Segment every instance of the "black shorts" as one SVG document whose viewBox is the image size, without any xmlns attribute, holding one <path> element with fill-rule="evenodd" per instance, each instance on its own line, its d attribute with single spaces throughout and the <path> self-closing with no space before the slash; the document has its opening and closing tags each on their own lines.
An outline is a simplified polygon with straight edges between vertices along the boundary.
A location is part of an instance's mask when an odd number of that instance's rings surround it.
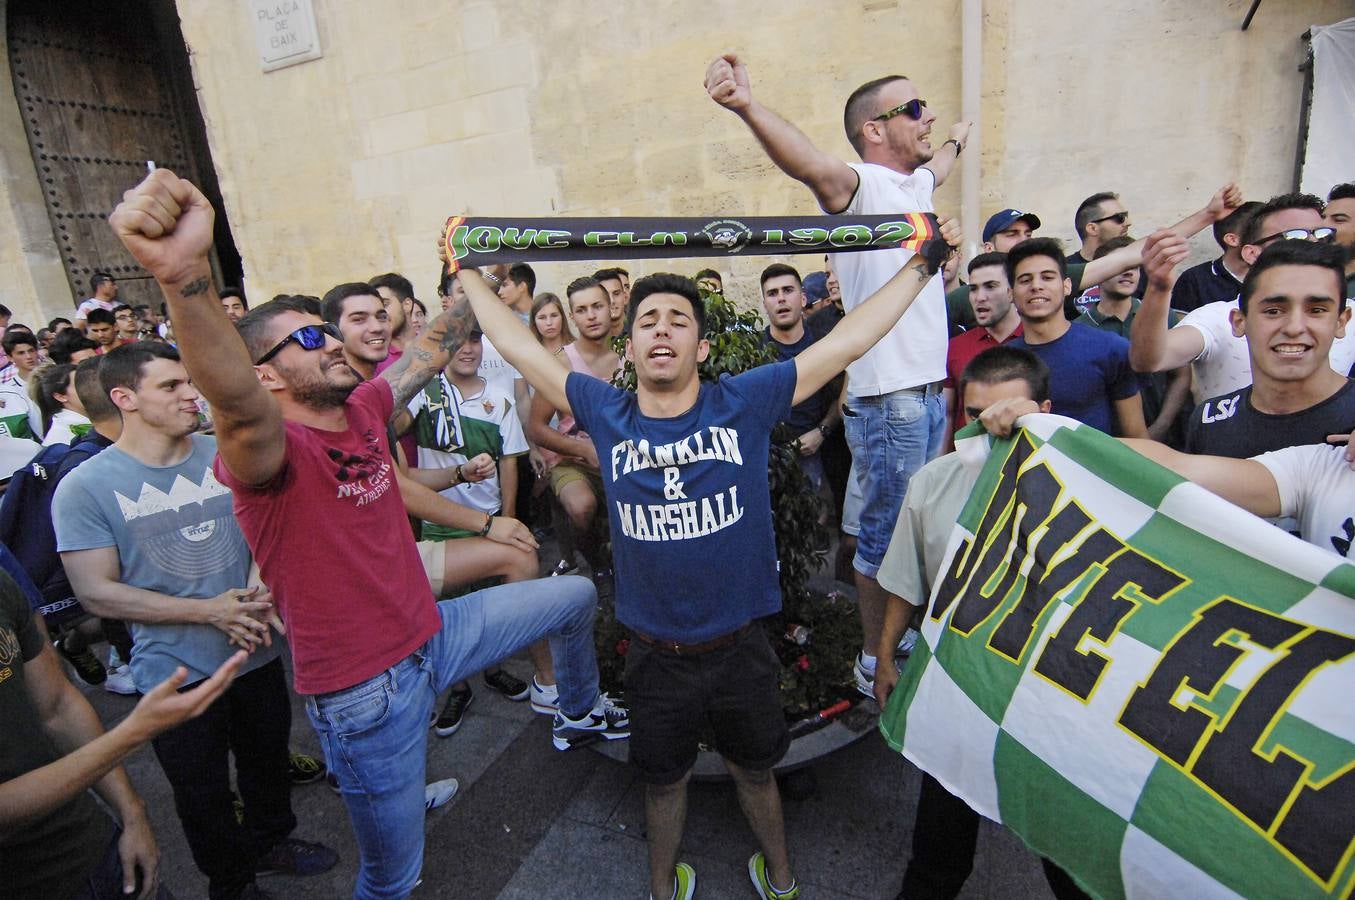
<svg viewBox="0 0 1355 900">
<path fill-rule="evenodd" d="M 703 737 L 713 731 L 715 749 L 728 761 L 751 771 L 768 771 L 784 756 L 790 741 L 780 699 L 779 680 L 780 664 L 760 624 L 755 623 L 744 635 L 725 647 L 692 656 L 679 656 L 632 638 L 626 658 L 625 695 L 630 718 L 629 758 L 645 782 L 660 785 L 676 783 L 693 767 Z"/>
</svg>

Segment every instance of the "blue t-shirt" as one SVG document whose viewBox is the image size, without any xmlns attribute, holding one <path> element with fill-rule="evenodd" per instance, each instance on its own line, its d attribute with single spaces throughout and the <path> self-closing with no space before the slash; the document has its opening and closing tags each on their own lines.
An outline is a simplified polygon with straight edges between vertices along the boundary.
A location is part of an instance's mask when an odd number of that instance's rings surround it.
<svg viewBox="0 0 1355 900">
<path fill-rule="evenodd" d="M 1009 346 L 1026 348 L 1039 356 L 1051 370 L 1050 395 L 1053 413 L 1071 418 L 1109 434 L 1113 433 L 1116 419 L 1113 402 L 1139 394 L 1139 382 L 1128 361 L 1129 342 L 1121 337 L 1075 321 L 1063 336 L 1044 344 L 1028 344 L 1023 337 L 1013 341 Z"/>
<path fill-rule="evenodd" d="M 784 421 L 797 438 L 815 428 L 822 422 L 831 403 L 835 401 L 837 394 L 832 389 L 833 383 L 832 381 L 800 403 L 792 407 L 790 414 Z M 806 327 L 800 340 L 793 344 L 784 344 L 773 338 L 769 327 L 763 329 L 763 344 L 773 347 L 779 361 L 791 360 L 815 343 L 820 338 Z"/>
<path fill-rule="evenodd" d="M 616 583 L 616 614 L 620 622 L 649 636 L 694 644 L 734 631 L 752 619 L 779 611 L 781 597 L 767 473 L 770 432 L 788 414 L 796 383 L 795 363 L 781 361 L 702 385 L 694 408 L 674 418 L 650 418 L 640 412 L 636 395 L 579 373 L 568 375 L 567 396 L 574 415 L 597 449 L 608 504 Z"/>
<path fill-rule="evenodd" d="M 69 473 L 56 489 L 52 510 L 59 552 L 115 547 L 120 561 L 120 580 L 125 584 L 181 598 L 210 599 L 229 589 L 247 587 L 252 559 L 233 512 L 231 492 L 213 475 L 212 464 L 217 452 L 214 437 L 192 434 L 193 452 L 179 464 L 160 468 L 148 466 L 113 445 Z M 236 650 L 224 632 L 212 625 L 129 623 L 135 644 L 131 664 L 134 683 L 144 693 L 170 676 L 179 664 L 187 667 L 189 684 L 209 676 Z M 279 656 L 282 642 L 276 634 L 271 646 L 253 650 L 241 671 L 248 672 Z"/>
</svg>

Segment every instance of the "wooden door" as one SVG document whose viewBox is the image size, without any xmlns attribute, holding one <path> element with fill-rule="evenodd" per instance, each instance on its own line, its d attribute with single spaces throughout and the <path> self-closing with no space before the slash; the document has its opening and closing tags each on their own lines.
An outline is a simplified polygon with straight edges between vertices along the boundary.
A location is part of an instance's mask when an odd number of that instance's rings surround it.
<svg viewBox="0 0 1355 900">
<path fill-rule="evenodd" d="M 97 271 L 109 271 L 119 284 L 119 301 L 134 305 L 145 303 L 157 307 L 163 301 L 155 284 L 116 240 L 106 220 L 126 190 L 146 175 L 148 160 L 197 181 L 198 173 L 169 76 L 163 47 L 158 42 L 146 0 L 9 0 L 9 51 L 15 91 L 60 253 L 77 302 L 90 295 L 88 278 Z"/>
</svg>

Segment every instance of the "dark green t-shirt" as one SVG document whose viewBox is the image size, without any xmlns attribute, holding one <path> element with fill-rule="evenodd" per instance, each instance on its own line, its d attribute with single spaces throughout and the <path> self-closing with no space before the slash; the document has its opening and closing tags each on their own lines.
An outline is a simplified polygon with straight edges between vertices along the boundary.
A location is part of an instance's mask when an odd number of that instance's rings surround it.
<svg viewBox="0 0 1355 900">
<path fill-rule="evenodd" d="M 103 857 L 113 834 L 113 821 L 101 811 L 87 790 L 68 803 L 0 841 L 0 893 L 7 898 L 63 898 L 73 895 Z M 8 575 L 0 571 L 0 724 L 0 782 L 6 782 L 57 760 L 61 755 L 43 730 L 25 685 L 24 664 L 37 657 L 45 641 L 19 588 Z"/>
</svg>

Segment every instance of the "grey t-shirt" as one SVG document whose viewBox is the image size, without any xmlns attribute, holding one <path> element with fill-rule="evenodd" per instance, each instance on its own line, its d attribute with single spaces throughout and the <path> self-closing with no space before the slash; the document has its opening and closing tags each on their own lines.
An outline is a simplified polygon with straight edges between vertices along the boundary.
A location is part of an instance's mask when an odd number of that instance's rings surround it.
<svg viewBox="0 0 1355 900">
<path fill-rule="evenodd" d="M 113 546 L 118 550 L 122 583 L 181 598 L 210 599 L 229 589 L 246 587 L 250 576 L 251 555 L 233 514 L 231 493 L 211 472 L 217 442 L 209 436 L 192 435 L 193 452 L 180 464 L 161 468 L 148 466 L 113 445 L 75 469 L 60 484 L 53 499 L 53 519 L 59 552 L 77 551 Z M 188 684 L 209 676 L 234 650 L 225 633 L 211 625 L 132 623 L 134 650 L 131 665 L 135 686 L 144 693 L 169 676 L 179 664 L 188 668 Z M 272 647 L 260 647 L 251 654 L 242 671 L 250 671 L 278 657 L 282 642 L 275 637 Z"/>
</svg>

